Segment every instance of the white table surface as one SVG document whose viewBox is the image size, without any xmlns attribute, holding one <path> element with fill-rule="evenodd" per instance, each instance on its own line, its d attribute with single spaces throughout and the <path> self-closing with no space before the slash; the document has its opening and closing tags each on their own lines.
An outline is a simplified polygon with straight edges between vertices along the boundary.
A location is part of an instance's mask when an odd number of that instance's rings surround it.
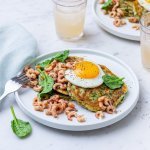
<svg viewBox="0 0 150 150">
<path fill-rule="evenodd" d="M 97 23 L 94 22 L 91 10 L 91 0 L 89 0 L 86 18 L 85 29 L 85 35 L 80 41 L 74 42 L 65 42 L 61 40 L 56 36 L 55 31 L 52 12 L 52 7 L 51 0 L 0 0 L 0 24 L 11 21 L 15 21 L 21 24 L 29 31 L 30 31 L 37 40 L 40 53 L 41 54 L 53 51 L 54 50 L 73 47 L 85 47 L 94 49 L 100 51 L 104 51 L 116 56 L 124 61 L 133 69 L 137 76 L 139 80 L 140 84 L 140 98 L 137 105 L 133 111 L 125 118 L 121 121 L 111 126 L 104 128 L 92 131 L 84 132 L 70 132 L 53 129 L 42 125 L 37 123 L 24 114 L 19 108 L 15 101 L 14 95 L 11 95 L 5 100 L 1 109 L 0 116 L 0 150 L 70 150 L 68 149 L 75 150 L 75 149 L 82 150 L 100 149 L 111 150 L 150 150 L 149 142 L 150 144 L 150 73 L 142 67 L 140 57 L 140 49 L 139 42 L 135 42 L 122 39 L 116 37 L 104 31 L 95 24 Z M 33 131 L 31 136 L 23 140 L 19 139 L 13 134 L 10 126 L 10 122 L 12 118 L 9 107 L 12 103 L 15 108 L 16 113 L 18 117 L 24 120 L 28 120 L 32 125 Z"/>
</svg>

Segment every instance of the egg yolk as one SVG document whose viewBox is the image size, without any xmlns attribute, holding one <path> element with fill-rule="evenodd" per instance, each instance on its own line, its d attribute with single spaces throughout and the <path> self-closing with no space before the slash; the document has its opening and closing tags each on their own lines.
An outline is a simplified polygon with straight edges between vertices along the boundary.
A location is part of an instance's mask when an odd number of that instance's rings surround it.
<svg viewBox="0 0 150 150">
<path fill-rule="evenodd" d="M 100 72 L 99 69 L 99 67 L 93 63 L 88 61 L 83 61 L 75 64 L 75 68 L 74 71 L 77 76 L 81 78 L 94 78 L 98 76 Z"/>
<path fill-rule="evenodd" d="M 150 0 L 145 0 L 149 3 L 150 3 Z"/>
</svg>

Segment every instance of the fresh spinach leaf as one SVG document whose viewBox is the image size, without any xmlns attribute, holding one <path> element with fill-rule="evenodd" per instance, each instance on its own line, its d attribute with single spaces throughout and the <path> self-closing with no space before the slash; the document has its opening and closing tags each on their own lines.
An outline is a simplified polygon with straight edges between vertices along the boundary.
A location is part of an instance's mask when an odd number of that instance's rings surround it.
<svg viewBox="0 0 150 150">
<path fill-rule="evenodd" d="M 37 96 L 40 101 L 49 99 L 52 94 L 52 92 L 48 92 L 50 93 L 38 93 Z"/>
<path fill-rule="evenodd" d="M 54 60 L 56 60 L 60 62 L 64 62 L 68 57 L 69 53 L 69 50 L 65 50 L 64 52 L 60 52 L 55 55 L 55 56 L 50 59 L 46 60 L 43 62 L 39 64 L 38 64 L 42 69 L 46 67 Z"/>
<path fill-rule="evenodd" d="M 43 69 L 51 63 L 54 59 L 52 58 L 53 59 L 46 60 L 43 62 L 39 64 L 38 65 Z"/>
<path fill-rule="evenodd" d="M 13 116 L 13 120 L 11 122 L 11 127 L 13 131 L 19 138 L 23 138 L 27 136 L 32 132 L 32 128 L 29 122 L 26 122 L 17 118 L 14 111 L 13 106 L 11 106 L 11 112 Z"/>
<path fill-rule="evenodd" d="M 109 0 L 107 1 L 103 4 L 102 9 L 108 10 L 112 5 L 112 0 Z"/>
<path fill-rule="evenodd" d="M 39 85 L 42 86 L 42 90 L 38 95 L 38 96 L 40 99 L 40 100 L 44 97 L 49 93 L 51 93 L 54 83 L 54 82 L 53 78 L 48 75 L 43 71 L 41 71 L 39 77 Z"/>
<path fill-rule="evenodd" d="M 113 90 L 118 88 L 122 87 L 123 83 L 124 85 L 123 79 L 125 78 L 120 78 L 116 76 L 112 75 L 109 75 L 107 74 L 102 77 L 105 84 L 107 86 L 111 89 Z"/>
<path fill-rule="evenodd" d="M 69 50 L 65 50 L 62 54 L 61 52 L 56 54 L 54 57 L 54 59 L 60 62 L 64 62 L 68 57 L 69 53 Z"/>
</svg>

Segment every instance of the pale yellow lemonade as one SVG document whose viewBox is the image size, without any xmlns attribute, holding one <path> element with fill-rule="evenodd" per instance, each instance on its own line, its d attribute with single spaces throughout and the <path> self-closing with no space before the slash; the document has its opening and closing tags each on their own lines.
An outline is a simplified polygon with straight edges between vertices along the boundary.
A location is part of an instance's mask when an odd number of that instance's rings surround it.
<svg viewBox="0 0 150 150">
<path fill-rule="evenodd" d="M 61 37 L 67 39 L 71 39 L 75 37 L 79 37 L 82 36 L 83 32 L 85 16 L 85 9 L 83 9 L 76 12 L 66 13 L 60 10 L 55 10 L 54 13 L 55 22 L 56 30 L 57 34 Z"/>
<path fill-rule="evenodd" d="M 142 58 L 142 62 L 144 66 L 144 67 L 149 68 L 150 68 L 150 41 L 142 41 L 141 44 L 141 50 Z"/>
</svg>

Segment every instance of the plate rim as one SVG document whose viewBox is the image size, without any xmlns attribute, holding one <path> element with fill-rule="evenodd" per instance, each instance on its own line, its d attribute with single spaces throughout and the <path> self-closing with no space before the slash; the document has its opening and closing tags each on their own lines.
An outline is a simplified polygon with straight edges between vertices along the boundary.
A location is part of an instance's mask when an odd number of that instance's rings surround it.
<svg viewBox="0 0 150 150">
<path fill-rule="evenodd" d="M 96 12 L 96 4 L 98 0 L 93 0 L 92 5 L 92 12 L 94 19 L 99 26 L 105 30 L 105 31 L 110 33 L 118 37 L 122 37 L 121 38 L 130 40 L 135 41 L 140 41 L 140 36 L 137 36 L 125 34 L 118 32 L 115 30 L 106 26 L 103 22 L 101 22 Z"/>
<path fill-rule="evenodd" d="M 72 52 L 82 52 L 82 54 L 85 50 L 85 53 L 90 52 L 98 53 L 101 55 L 108 56 L 106 57 L 111 58 L 116 61 L 120 63 L 124 67 L 131 73 L 133 78 L 136 85 L 137 91 L 136 97 L 134 103 L 124 112 L 116 117 L 113 118 L 104 122 L 102 122 L 91 124 L 85 124 L 87 125 L 82 124 L 78 125 L 68 124 L 69 125 L 59 123 L 51 122 L 49 121 L 34 115 L 28 109 L 23 103 L 19 97 L 19 95 L 18 91 L 14 92 L 17 103 L 22 111 L 28 116 L 34 120 L 40 123 L 50 127 L 63 130 L 74 131 L 84 131 L 96 129 L 108 126 L 115 123 L 119 121 L 128 115 L 133 109 L 137 103 L 137 102 L 139 98 L 139 83 L 137 78 L 135 74 L 131 68 L 124 62 L 118 58 L 108 53 L 91 49 L 85 48 L 70 48 Z M 65 49 L 60 49 L 47 53 L 43 54 L 37 57 L 32 61 L 29 63 L 27 64 L 31 64 L 34 63 L 34 62 L 39 60 L 44 57 L 55 54 L 55 53 L 63 51 Z"/>
</svg>

